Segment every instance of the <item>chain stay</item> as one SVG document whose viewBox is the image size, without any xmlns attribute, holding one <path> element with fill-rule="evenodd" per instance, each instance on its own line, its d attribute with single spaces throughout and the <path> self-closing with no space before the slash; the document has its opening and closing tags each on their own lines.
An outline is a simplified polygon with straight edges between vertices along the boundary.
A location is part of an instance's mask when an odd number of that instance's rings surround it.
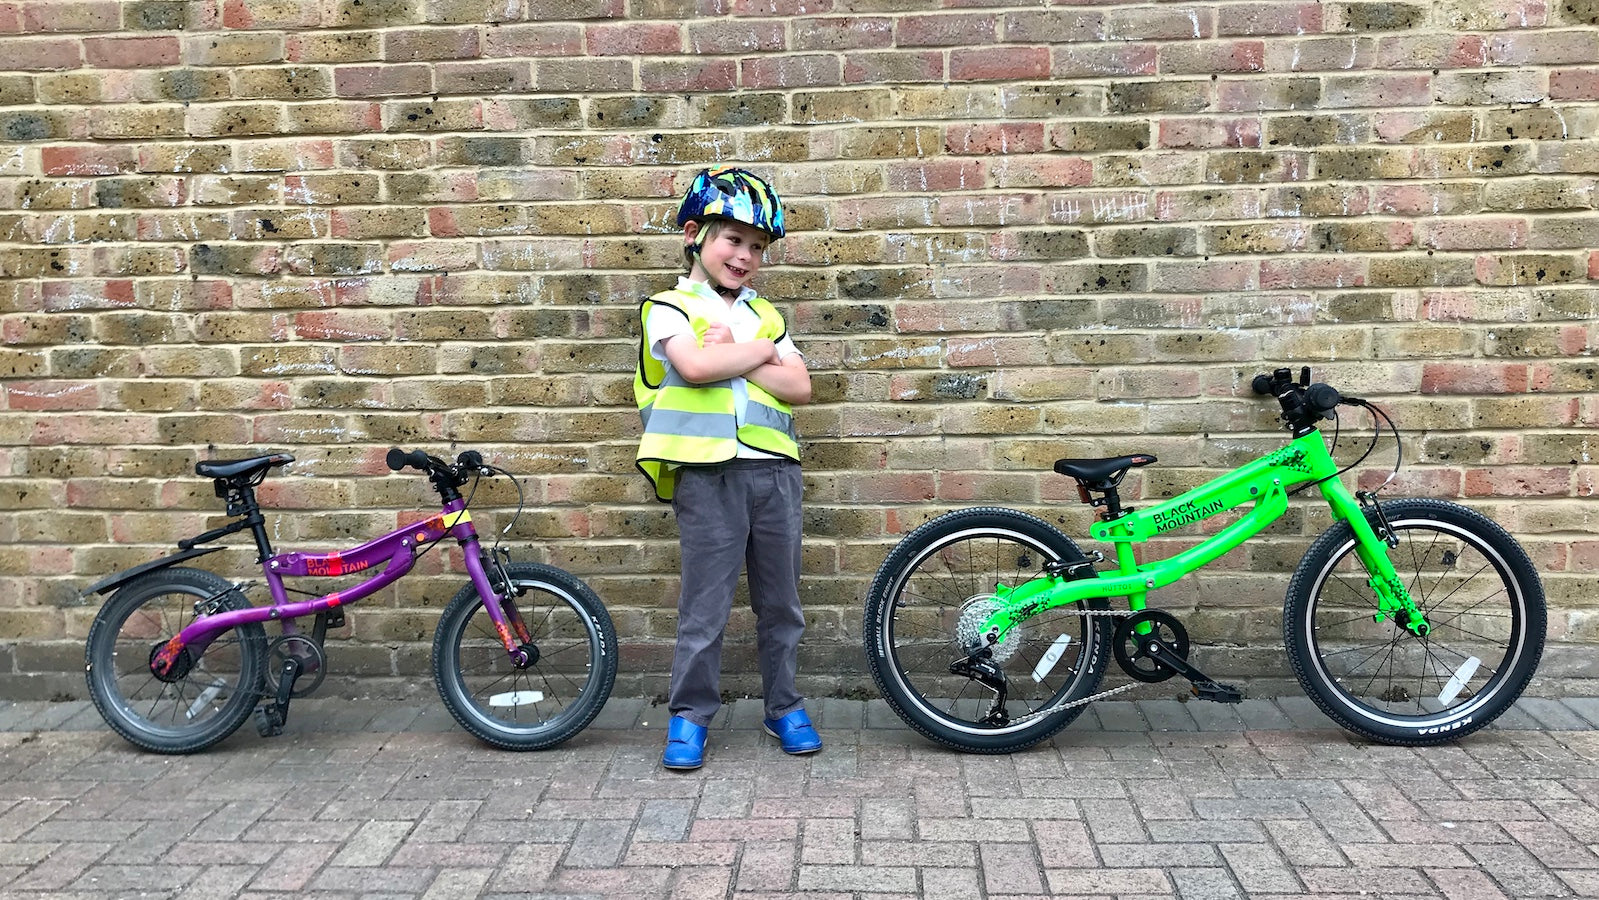
<svg viewBox="0 0 1599 900">
<path fill-rule="evenodd" d="M 1075 708 L 1125 692 L 1140 686 L 1140 682 L 1134 682 L 1102 691 L 1074 701 L 1058 703 L 1052 706 L 1016 717 L 1010 720 L 1012 725 L 1040 719 L 1066 710 Z M 1064 612 L 1086 618 L 1090 617 L 1129 618 L 1146 610 L 1113 610 L 1077 609 Z"/>
</svg>

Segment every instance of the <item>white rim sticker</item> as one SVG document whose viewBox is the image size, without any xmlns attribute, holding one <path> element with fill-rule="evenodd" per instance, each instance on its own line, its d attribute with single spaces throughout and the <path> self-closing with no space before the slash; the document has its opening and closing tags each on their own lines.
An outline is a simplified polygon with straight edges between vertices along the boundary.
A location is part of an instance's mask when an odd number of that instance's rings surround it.
<svg viewBox="0 0 1599 900">
<path fill-rule="evenodd" d="M 489 706 L 494 707 L 514 707 L 524 705 L 529 705 L 540 702 L 545 698 L 542 692 L 534 690 L 518 690 L 492 695 L 489 699 Z"/>
<path fill-rule="evenodd" d="M 1447 706 L 1456 698 L 1472 677 L 1480 665 L 1480 661 L 1477 657 L 1473 656 L 1467 658 L 1456 670 L 1445 685 L 1438 697 L 1439 703 Z"/>
<path fill-rule="evenodd" d="M 1035 683 L 1041 682 L 1045 676 L 1049 673 L 1062 657 L 1071 639 L 1069 634 L 1063 633 L 1054 641 L 1036 665 L 1032 673 L 1032 677 Z"/>
</svg>

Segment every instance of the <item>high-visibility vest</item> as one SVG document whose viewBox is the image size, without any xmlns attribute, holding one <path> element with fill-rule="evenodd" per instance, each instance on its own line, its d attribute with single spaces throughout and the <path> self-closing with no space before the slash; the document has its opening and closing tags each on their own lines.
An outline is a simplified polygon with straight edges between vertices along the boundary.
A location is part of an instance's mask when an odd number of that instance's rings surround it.
<svg viewBox="0 0 1599 900">
<path fill-rule="evenodd" d="M 735 459 L 739 444 L 798 461 L 799 451 L 791 407 L 753 382 L 746 380 L 747 399 L 744 424 L 738 425 L 731 379 L 699 384 L 690 383 L 651 354 L 644 328 L 653 304 L 661 304 L 677 310 L 687 318 L 700 342 L 711 325 L 721 320 L 721 302 L 674 288 L 646 299 L 640 306 L 641 342 L 633 388 L 644 428 L 635 463 L 651 482 L 659 500 L 668 501 L 673 497 L 678 466 L 712 465 Z M 787 334 L 783 318 L 770 302 L 758 297 L 747 302 L 761 320 L 755 337 L 779 341 Z"/>
</svg>

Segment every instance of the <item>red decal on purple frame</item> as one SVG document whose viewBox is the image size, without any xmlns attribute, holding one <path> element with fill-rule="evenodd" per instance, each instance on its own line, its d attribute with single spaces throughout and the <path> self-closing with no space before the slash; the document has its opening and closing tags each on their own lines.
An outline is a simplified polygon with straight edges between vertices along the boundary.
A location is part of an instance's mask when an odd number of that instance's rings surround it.
<svg viewBox="0 0 1599 900">
<path fill-rule="evenodd" d="M 151 661 L 150 666 L 152 673 L 159 677 L 167 676 L 171 671 L 174 664 L 184 648 L 179 636 L 173 636 Z"/>
<path fill-rule="evenodd" d="M 307 574 L 311 576 L 334 576 L 361 571 L 369 567 L 370 563 L 359 560 L 345 560 L 340 553 L 334 553 L 321 557 L 306 557 Z"/>
</svg>

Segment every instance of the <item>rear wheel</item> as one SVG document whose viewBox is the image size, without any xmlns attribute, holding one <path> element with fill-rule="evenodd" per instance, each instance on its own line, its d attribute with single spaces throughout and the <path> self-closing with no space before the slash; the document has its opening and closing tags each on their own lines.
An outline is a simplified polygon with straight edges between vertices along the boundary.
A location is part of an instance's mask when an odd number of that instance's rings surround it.
<svg viewBox="0 0 1599 900">
<path fill-rule="evenodd" d="M 157 676 L 150 665 L 155 654 L 197 617 L 195 604 L 215 598 L 218 612 L 250 608 L 233 584 L 210 571 L 167 567 L 134 579 L 113 593 L 95 617 L 86 642 L 87 686 L 94 705 L 113 730 L 133 744 L 151 751 L 172 754 L 194 753 L 226 738 L 246 720 L 260 695 L 267 653 L 264 631 L 258 622 L 233 627 L 201 646 L 188 646 L 166 676 Z"/>
<path fill-rule="evenodd" d="M 1432 628 L 1421 638 L 1378 613 L 1378 599 L 1356 554 L 1356 538 L 1346 522 L 1323 533 L 1312 545 L 1291 579 L 1285 610 L 1285 641 L 1290 662 L 1306 693 L 1332 719 L 1347 730 L 1376 741 L 1404 745 L 1436 744 L 1458 739 L 1489 724 L 1519 697 L 1538 664 L 1545 636 L 1546 612 L 1541 582 L 1521 546 L 1496 523 L 1468 508 L 1435 500 L 1402 500 L 1381 504 L 1399 546 L 1387 551 L 1393 566 Z"/>
<path fill-rule="evenodd" d="M 525 623 L 528 639 L 521 642 L 532 660 L 521 668 L 512 663 L 494 622 L 473 585 L 468 584 L 448 603 L 436 630 L 433 652 L 435 682 L 447 709 L 466 730 L 487 743 L 503 749 L 532 750 L 549 748 L 576 735 L 593 720 L 609 697 L 616 676 L 618 647 L 614 625 L 600 600 L 581 580 L 562 570 L 543 565 L 522 563 L 505 567 L 516 590 L 506 607 Z"/>
<path fill-rule="evenodd" d="M 992 648 L 992 662 L 1003 675 L 1008 699 L 1001 715 L 995 715 L 996 692 L 980 681 L 950 670 L 967 657 L 966 647 L 979 637 L 983 620 L 1000 606 L 994 592 L 1001 585 L 1013 587 L 1043 574 L 1046 563 L 1083 559 L 1076 545 L 1047 522 L 1014 510 L 977 507 L 945 514 L 917 528 L 892 550 L 880 568 L 867 597 L 864 630 L 868 660 L 875 682 L 892 709 L 915 730 L 939 743 L 978 753 L 1007 753 L 1029 747 L 1056 734 L 1080 714 L 1084 706 L 1060 707 L 1093 695 L 1102 679 L 1110 649 L 1112 626 L 1107 616 L 1084 616 L 1076 604 L 1045 611 L 1022 622 Z M 1091 608 L 1107 609 L 1103 599 L 1091 601 Z"/>
</svg>

